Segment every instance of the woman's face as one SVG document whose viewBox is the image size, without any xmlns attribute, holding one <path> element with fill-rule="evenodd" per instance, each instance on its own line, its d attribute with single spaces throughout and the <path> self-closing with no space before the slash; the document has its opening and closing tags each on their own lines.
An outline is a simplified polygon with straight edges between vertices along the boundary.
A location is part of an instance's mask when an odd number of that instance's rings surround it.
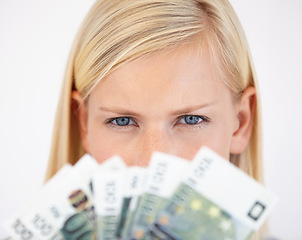
<svg viewBox="0 0 302 240">
<path fill-rule="evenodd" d="M 196 48 L 191 45 L 187 45 L 168 52 L 164 51 L 155 53 L 126 64 L 103 79 L 90 95 L 87 105 L 81 104 L 77 115 L 80 125 L 80 129 L 83 146 L 99 163 L 116 154 L 120 155 L 128 165 L 148 165 L 152 152 L 159 151 L 190 159 L 194 156 L 201 146 L 206 145 L 227 159 L 231 153 L 239 153 L 243 151 L 250 136 L 250 130 L 247 125 L 252 121 L 252 105 L 250 101 L 244 101 L 244 94 L 241 101 L 234 100 L 229 89 L 218 76 L 217 72 L 206 51 L 197 53 Z M 73 93 L 74 99 L 81 103 L 83 101 L 78 93 Z M 253 88 L 246 98 L 249 99 L 254 93 Z"/>
</svg>

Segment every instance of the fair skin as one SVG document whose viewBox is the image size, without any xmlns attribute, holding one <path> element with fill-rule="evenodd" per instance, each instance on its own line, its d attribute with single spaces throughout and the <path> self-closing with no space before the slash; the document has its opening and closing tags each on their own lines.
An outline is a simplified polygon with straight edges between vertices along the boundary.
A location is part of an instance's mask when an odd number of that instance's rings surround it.
<svg viewBox="0 0 302 240">
<path fill-rule="evenodd" d="M 217 74 L 206 51 L 198 54 L 193 44 L 188 44 L 170 51 L 162 51 L 146 56 L 125 64 L 104 78 L 89 95 L 88 101 L 86 104 L 79 92 L 75 91 L 71 95 L 78 104 L 77 109 L 73 109 L 78 120 L 82 143 L 86 151 L 90 153 L 100 163 L 116 154 L 120 155 L 128 165 L 148 165 L 152 152 L 159 151 L 179 156 L 191 160 L 201 146 L 206 145 L 225 158 L 229 158 L 230 153 L 237 154 L 243 152 L 248 143 L 251 134 L 255 101 L 255 89 L 251 87 L 247 88 L 240 99 L 235 101 L 229 89 Z"/>
</svg>

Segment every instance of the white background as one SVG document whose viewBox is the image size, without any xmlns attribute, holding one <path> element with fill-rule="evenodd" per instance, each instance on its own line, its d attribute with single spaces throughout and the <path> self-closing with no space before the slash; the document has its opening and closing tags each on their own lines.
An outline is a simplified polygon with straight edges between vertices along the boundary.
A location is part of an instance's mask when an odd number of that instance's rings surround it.
<svg viewBox="0 0 302 240">
<path fill-rule="evenodd" d="M 0 157 L 0 224 L 11 215 L 14 211 L 39 190 L 42 185 L 49 153 L 53 122 L 64 69 L 72 41 L 78 27 L 94 0 L 0 0 Z M 270 217 L 270 226 L 273 236 L 279 239 L 290 240 L 302 240 L 302 193 L 301 189 L 302 173 L 302 107 L 302 0 L 231 0 L 245 30 L 250 46 L 259 80 L 263 109 L 265 174 L 267 187 L 279 195 L 280 199 L 279 205 Z M 8 235 L 0 226 L 0 239 Z"/>
</svg>

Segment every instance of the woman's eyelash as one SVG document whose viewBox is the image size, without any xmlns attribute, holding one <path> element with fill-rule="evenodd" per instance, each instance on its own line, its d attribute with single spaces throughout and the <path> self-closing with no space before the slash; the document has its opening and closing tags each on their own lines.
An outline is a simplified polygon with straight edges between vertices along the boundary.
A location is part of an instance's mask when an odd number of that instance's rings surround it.
<svg viewBox="0 0 302 240">
<path fill-rule="evenodd" d="M 208 117 L 196 115 L 183 115 L 178 118 L 178 123 L 190 125 L 195 126 L 193 125 L 198 125 L 200 124 L 209 122 L 211 120 Z"/>
<path fill-rule="evenodd" d="M 107 124 L 111 124 L 121 127 L 125 127 L 131 125 L 136 125 L 135 121 L 130 117 L 115 117 L 117 118 L 112 118 L 107 120 L 106 123 Z"/>
</svg>

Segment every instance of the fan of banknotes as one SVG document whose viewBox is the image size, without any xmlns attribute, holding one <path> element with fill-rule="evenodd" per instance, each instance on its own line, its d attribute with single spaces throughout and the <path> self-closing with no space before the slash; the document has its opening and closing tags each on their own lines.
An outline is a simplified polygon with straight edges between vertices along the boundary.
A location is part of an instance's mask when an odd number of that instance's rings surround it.
<svg viewBox="0 0 302 240">
<path fill-rule="evenodd" d="M 73 166 L 67 164 L 50 180 L 46 184 L 31 202 L 7 221 L 6 226 L 12 239 L 19 240 L 54 240 L 69 239 L 73 240 L 92 239 L 129 239 L 196 240 L 223 240 L 241 240 L 250 239 L 254 232 L 258 230 L 276 204 L 277 200 L 276 196 L 239 169 L 204 146 L 191 162 L 178 157 L 158 152 L 153 154 L 149 166 L 145 168 L 135 166 L 127 167 L 120 157 L 115 156 L 99 165 L 89 154 L 85 155 Z"/>
</svg>

